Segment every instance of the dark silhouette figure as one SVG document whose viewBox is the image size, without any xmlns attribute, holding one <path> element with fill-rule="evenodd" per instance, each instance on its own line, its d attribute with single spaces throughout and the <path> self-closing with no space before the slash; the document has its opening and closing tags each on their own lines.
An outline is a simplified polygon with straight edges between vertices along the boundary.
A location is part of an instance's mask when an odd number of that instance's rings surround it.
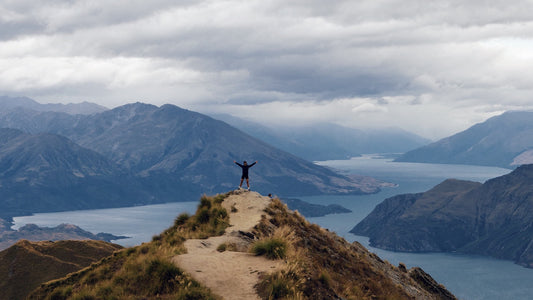
<svg viewBox="0 0 533 300">
<path fill-rule="evenodd" d="M 243 165 L 235 161 L 233 162 L 242 168 L 242 173 L 241 180 L 239 186 L 239 188 L 242 188 L 243 180 L 246 179 L 246 182 L 248 190 L 250 189 L 249 178 L 249 174 L 248 170 L 258 162 L 256 161 L 250 165 L 247 164 L 247 161 L 243 161 Z"/>
</svg>

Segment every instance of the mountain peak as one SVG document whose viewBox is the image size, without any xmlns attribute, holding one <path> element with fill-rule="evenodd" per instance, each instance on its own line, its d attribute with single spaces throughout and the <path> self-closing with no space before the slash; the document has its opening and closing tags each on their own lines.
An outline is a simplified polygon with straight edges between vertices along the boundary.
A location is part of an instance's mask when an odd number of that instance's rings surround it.
<svg viewBox="0 0 533 300">
<path fill-rule="evenodd" d="M 180 214 L 170 228 L 153 238 L 152 242 L 123 250 L 82 271 L 53 282 L 44 284 L 31 295 L 29 299 L 40 299 L 69 290 L 70 296 L 82 295 L 98 297 L 100 291 L 106 291 L 106 296 L 165 297 L 201 298 L 248 299 L 286 298 L 317 299 L 362 298 L 369 294 L 378 299 L 454 299 L 456 298 L 419 268 L 408 269 L 403 265 L 395 267 L 371 253 L 358 243 L 351 244 L 331 232 L 309 222 L 297 212 L 290 211 L 279 199 L 271 199 L 258 193 L 240 190 L 211 197 L 203 196 L 195 215 Z"/>
<path fill-rule="evenodd" d="M 440 163 L 494 166 L 506 168 L 519 164 L 533 163 L 533 111 L 509 111 L 477 124 L 463 131 L 430 144 L 405 153 L 395 161 L 408 162 Z"/>
</svg>

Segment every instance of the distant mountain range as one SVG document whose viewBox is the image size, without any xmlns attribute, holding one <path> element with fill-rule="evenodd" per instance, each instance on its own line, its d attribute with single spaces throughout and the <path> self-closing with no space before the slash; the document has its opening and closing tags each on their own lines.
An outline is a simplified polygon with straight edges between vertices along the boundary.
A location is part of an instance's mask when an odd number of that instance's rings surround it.
<svg viewBox="0 0 533 300">
<path fill-rule="evenodd" d="M 4 216 L 10 216 L 32 212 L 120 206 L 178 201 L 186 200 L 204 193 L 224 192 L 237 186 L 240 178 L 240 168 L 233 164 L 233 160 L 257 160 L 258 164 L 251 169 L 251 183 L 254 190 L 286 196 L 321 194 L 361 194 L 378 192 L 381 182 L 367 178 L 347 177 L 277 149 L 242 132 L 221 121 L 171 105 L 157 106 L 139 103 L 135 103 L 87 115 L 50 111 L 39 111 L 23 107 L 7 108 L 0 113 L 0 127 L 10 127 L 0 131 L 0 176 L 1 194 L 0 207 Z"/>
<path fill-rule="evenodd" d="M 386 199 L 380 204 L 362 221 L 350 231 L 356 234 L 370 237 L 371 244 L 377 247 L 396 251 L 419 252 L 457 252 L 481 254 L 514 261 L 524 266 L 533 267 L 533 165 L 523 165 L 509 174 L 489 180 L 483 184 L 475 182 L 449 179 L 424 193 L 399 195 Z"/>
<path fill-rule="evenodd" d="M 222 120 L 239 129 L 278 148 L 311 161 L 315 161 L 335 159 L 345 159 L 371 153 L 402 153 L 429 144 L 430 140 L 398 128 L 374 129 L 361 130 L 345 127 L 330 123 L 316 123 L 303 126 L 296 126 L 292 124 L 265 126 L 258 123 L 223 114 L 213 115 L 214 118 Z"/>
<path fill-rule="evenodd" d="M 108 108 L 101 106 L 97 104 L 88 102 L 76 103 L 62 104 L 54 103 L 42 104 L 30 98 L 26 97 L 18 97 L 0 96 L 0 110 L 3 111 L 15 108 L 24 108 L 31 109 L 37 111 L 49 111 L 62 112 L 72 114 L 80 114 L 87 115 L 102 112 L 108 110 Z"/>
<path fill-rule="evenodd" d="M 436 142 L 408 152 L 395 160 L 401 162 L 413 162 L 478 165 L 502 167 L 506 168 L 523 164 L 533 163 L 533 112 L 517 111 L 513 112 L 507 112 L 499 116 L 493 117 L 482 123 L 477 124 L 464 131 Z"/>
</svg>

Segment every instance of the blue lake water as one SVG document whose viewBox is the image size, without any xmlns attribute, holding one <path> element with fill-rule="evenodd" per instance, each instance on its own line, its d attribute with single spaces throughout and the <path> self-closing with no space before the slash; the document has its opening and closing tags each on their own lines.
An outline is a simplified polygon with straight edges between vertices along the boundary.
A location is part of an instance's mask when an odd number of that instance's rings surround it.
<svg viewBox="0 0 533 300">
<path fill-rule="evenodd" d="M 316 163 L 336 169 L 341 172 L 366 175 L 398 184 L 396 188 L 385 188 L 378 194 L 359 196 L 328 196 L 300 197 L 300 199 L 313 203 L 324 204 L 336 203 L 352 210 L 352 213 L 330 215 L 309 220 L 333 231 L 350 241 L 358 241 L 384 259 L 396 265 L 400 262 L 405 263 L 407 267 L 420 266 L 461 299 L 533 299 L 533 270 L 524 268 L 507 261 L 485 257 L 469 255 L 437 253 L 416 254 L 392 252 L 369 247 L 367 238 L 348 233 L 355 225 L 371 212 L 374 207 L 386 198 L 399 194 L 424 192 L 447 178 L 453 178 L 483 182 L 488 179 L 509 173 L 512 170 L 490 167 L 410 163 L 395 163 L 390 160 L 372 156 L 365 156 L 348 160 L 341 160 L 318 162 Z M 194 213 L 198 201 L 134 207 L 38 214 L 31 216 L 14 218 L 15 224 L 14 228 L 18 228 L 27 223 L 33 223 L 42 226 L 54 226 L 64 223 L 72 223 L 92 232 L 106 232 L 118 235 L 126 235 L 132 238 L 115 241 L 121 245 L 130 246 L 151 240 L 152 236 L 171 226 L 176 216 L 183 212 Z"/>
<path fill-rule="evenodd" d="M 153 236 L 160 233 L 171 226 L 175 218 L 181 213 L 185 212 L 190 214 L 194 213 L 199 202 L 194 200 L 193 202 L 183 202 L 121 208 L 71 211 L 52 213 L 40 213 L 29 216 L 17 217 L 14 218 L 14 229 L 18 229 L 26 224 L 31 223 L 46 227 L 54 227 L 63 223 L 75 224 L 85 230 L 95 233 L 104 232 L 113 234 L 119 236 L 127 236 L 131 238 L 112 241 L 126 247 L 138 245 L 151 240 Z"/>
</svg>

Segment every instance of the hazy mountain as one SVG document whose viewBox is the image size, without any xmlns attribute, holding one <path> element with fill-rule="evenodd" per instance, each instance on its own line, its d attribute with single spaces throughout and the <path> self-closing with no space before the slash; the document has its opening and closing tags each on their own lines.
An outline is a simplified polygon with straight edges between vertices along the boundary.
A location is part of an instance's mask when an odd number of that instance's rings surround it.
<svg viewBox="0 0 533 300">
<path fill-rule="evenodd" d="M 150 199 L 138 186 L 131 176 L 124 170 L 100 154 L 88 149 L 81 147 L 63 136 L 47 133 L 36 134 L 32 135 L 15 129 L 5 129 L 0 129 L 0 207 L 3 216 L 12 216 L 36 212 L 124 206 L 136 203 L 150 203 Z"/>
<path fill-rule="evenodd" d="M 63 241 L 53 242 L 49 241 L 41 242 L 30 242 L 25 240 L 21 240 L 14 245 L 0 253 L 0 300 L 8 300 L 25 299 L 30 292 L 41 284 L 51 280 L 60 278 L 72 272 L 77 271 L 105 257 L 122 248 L 121 246 L 99 241 Z"/>
<path fill-rule="evenodd" d="M 240 176 L 240 168 L 233 164 L 233 160 L 260 161 L 250 170 L 252 186 L 257 190 L 287 195 L 331 193 L 349 193 L 376 192 L 375 187 L 366 188 L 353 180 L 279 150 L 236 129 L 225 123 L 195 112 L 185 110 L 173 105 L 164 105 L 160 107 L 139 103 L 122 106 L 99 114 L 82 118 L 75 125 L 58 132 L 69 137 L 81 145 L 100 153 L 122 166 L 134 171 L 144 178 L 151 178 L 150 184 L 154 184 L 153 188 L 175 194 L 174 186 L 179 185 L 184 189 L 202 193 L 212 193 L 234 187 L 238 184 Z"/>
<path fill-rule="evenodd" d="M 29 299 L 47 299 L 66 295 L 70 298 L 144 299 L 342 299 L 456 299 L 449 291 L 418 267 L 408 269 L 402 264 L 396 267 L 381 259 L 358 243 L 350 243 L 335 234 L 308 222 L 304 217 L 290 211 L 277 199 L 272 200 L 253 192 L 233 192 L 210 197 L 202 197 L 196 214 L 192 216 L 180 215 L 171 227 L 154 237 L 152 241 L 136 247 L 121 250 L 85 269 L 55 281 L 43 284 L 30 294 Z M 249 248 L 265 248 L 263 255 L 270 258 L 259 257 L 261 251 L 255 250 L 255 255 L 250 255 Z M 272 266 L 261 272 L 267 264 Z"/>
<path fill-rule="evenodd" d="M 475 182 L 448 179 L 425 193 L 400 195 L 389 198 L 375 208 L 373 212 L 352 229 L 353 233 L 370 237 L 370 241 L 373 246 L 390 250 L 419 252 L 452 251 L 481 254 L 512 260 L 524 266 L 533 267 L 533 194 L 533 165 L 523 165 L 509 174 L 489 180 L 483 184 Z"/>
<path fill-rule="evenodd" d="M 37 111 L 49 111 L 62 112 L 70 114 L 83 114 L 85 115 L 97 113 L 107 110 L 107 108 L 94 103 L 87 102 L 77 103 L 72 103 L 64 104 L 54 103 L 42 104 L 30 98 L 26 97 L 18 97 L 0 96 L 0 110 L 3 110 L 17 108 L 26 108 L 31 109 Z"/>
<path fill-rule="evenodd" d="M 495 166 L 508 168 L 513 165 L 533 163 L 533 112 L 525 112 L 507 112 L 501 115 L 493 117 L 482 123 L 477 124 L 464 131 L 431 144 L 408 152 L 395 161 L 410 162 L 464 164 Z"/>
<path fill-rule="evenodd" d="M 430 143 L 429 140 L 398 128 L 360 130 L 341 126 L 330 123 L 317 123 L 304 126 L 295 126 L 287 123 L 282 126 L 275 124 L 269 127 L 228 115 L 219 114 L 212 117 L 222 120 L 239 129 L 278 148 L 311 161 L 334 159 L 344 159 L 370 153 L 402 153 Z"/>
<path fill-rule="evenodd" d="M 73 115 L 55 112 L 38 112 L 20 107 L 3 113 L 0 119 L 0 126 L 9 126 L 35 133 L 29 134 L 13 129 L 0 130 L 0 182 L 2 186 L 0 204 L 3 210 L 14 212 L 10 216 L 32 212 L 120 206 L 179 201 L 204 193 L 213 193 L 237 187 L 240 177 L 240 169 L 232 160 L 260 161 L 250 170 L 252 189 L 286 196 L 331 193 L 345 194 L 371 193 L 379 190 L 380 182 L 361 177 L 347 177 L 274 148 L 218 120 L 171 105 L 157 106 L 135 103 L 91 115 Z"/>
</svg>

